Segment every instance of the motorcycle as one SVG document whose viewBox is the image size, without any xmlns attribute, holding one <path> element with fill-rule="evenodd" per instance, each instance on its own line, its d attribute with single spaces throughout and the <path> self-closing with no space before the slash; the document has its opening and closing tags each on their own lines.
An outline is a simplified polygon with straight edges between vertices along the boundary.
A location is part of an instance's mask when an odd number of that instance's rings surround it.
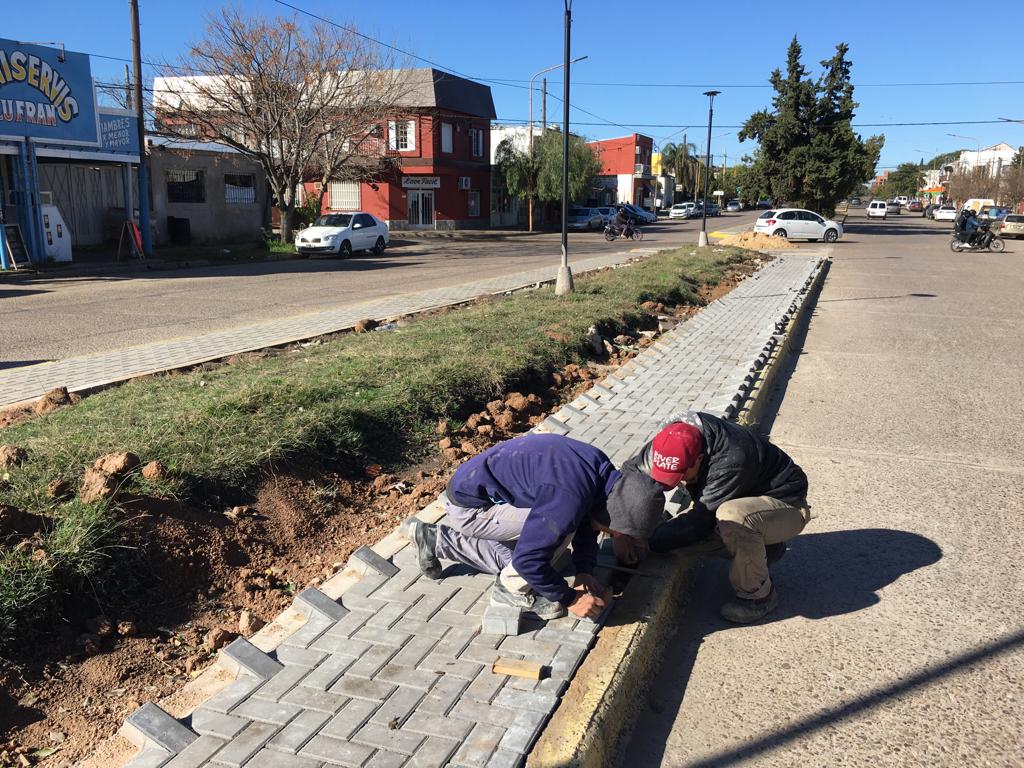
<svg viewBox="0 0 1024 768">
<path fill-rule="evenodd" d="M 987 222 L 982 224 L 980 228 L 974 235 L 971 243 L 963 239 L 966 235 L 958 232 L 950 241 L 950 247 L 952 251 L 958 253 L 964 251 L 982 251 L 1003 252 L 1006 243 L 991 230 L 991 225 Z"/>
<path fill-rule="evenodd" d="M 638 241 L 643 239 L 643 232 L 632 220 L 623 227 L 621 233 L 611 224 L 607 225 L 604 230 L 604 236 L 607 241 L 612 242 L 621 237 L 632 240 Z"/>
</svg>

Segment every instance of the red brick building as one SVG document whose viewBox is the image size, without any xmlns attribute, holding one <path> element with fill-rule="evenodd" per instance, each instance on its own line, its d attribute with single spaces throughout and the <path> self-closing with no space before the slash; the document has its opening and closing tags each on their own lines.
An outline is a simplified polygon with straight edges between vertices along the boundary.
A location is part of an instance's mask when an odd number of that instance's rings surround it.
<svg viewBox="0 0 1024 768">
<path fill-rule="evenodd" d="M 394 169 L 373 183 L 331 182 L 324 197 L 324 210 L 364 210 L 385 221 L 394 229 L 417 228 L 471 228 L 488 226 L 490 217 L 491 166 L 490 161 L 490 122 L 496 115 L 489 87 L 436 69 L 425 68 L 410 71 L 402 112 L 380 127 L 382 149 L 395 163 Z M 315 184 L 308 183 L 307 193 L 315 193 Z"/>
<path fill-rule="evenodd" d="M 624 202 L 639 206 L 653 208 L 656 180 L 652 172 L 653 138 L 635 133 L 625 137 L 590 142 L 589 145 L 597 154 L 602 165 L 602 170 L 598 182 L 603 189 L 601 203 Z"/>
</svg>

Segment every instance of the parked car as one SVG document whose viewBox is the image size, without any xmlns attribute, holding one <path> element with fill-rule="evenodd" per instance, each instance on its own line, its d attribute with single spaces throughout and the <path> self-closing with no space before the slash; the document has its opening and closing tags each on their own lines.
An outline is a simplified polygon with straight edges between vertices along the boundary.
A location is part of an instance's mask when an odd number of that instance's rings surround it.
<svg viewBox="0 0 1024 768">
<path fill-rule="evenodd" d="M 771 200 L 765 199 L 760 199 L 756 202 L 755 207 L 757 209 L 768 209 L 772 208 L 772 204 Z"/>
<path fill-rule="evenodd" d="M 978 217 L 982 220 L 995 221 L 1004 219 L 1010 212 L 1010 209 L 1002 206 L 990 206 L 982 209 L 978 213 Z"/>
<path fill-rule="evenodd" d="M 843 234 L 842 225 L 832 220 L 825 219 L 816 213 L 803 209 L 793 209 L 789 208 L 766 212 L 755 221 L 754 231 L 769 235 L 791 239 L 821 240 L 831 243 L 841 238 Z"/>
<path fill-rule="evenodd" d="M 945 204 L 933 211 L 932 218 L 937 221 L 955 221 L 958 212 L 955 206 L 949 204 Z"/>
<path fill-rule="evenodd" d="M 866 209 L 866 214 L 868 218 L 879 218 L 886 219 L 888 211 L 888 206 L 885 201 L 877 200 L 873 200 L 868 205 Z"/>
<path fill-rule="evenodd" d="M 589 230 L 604 228 L 604 219 L 598 209 L 573 206 L 569 208 L 568 219 L 568 229 Z"/>
<path fill-rule="evenodd" d="M 923 203 L 919 200 L 912 200 L 907 203 L 907 212 L 923 213 L 924 207 Z"/>
<path fill-rule="evenodd" d="M 726 212 L 742 212 L 742 205 L 740 201 L 736 199 L 728 201 L 726 205 Z"/>
<path fill-rule="evenodd" d="M 674 204 L 669 211 L 669 219 L 689 218 L 688 213 L 691 209 L 695 207 L 695 203 L 691 202 Z"/>
<path fill-rule="evenodd" d="M 1004 238 L 1011 238 L 1016 239 L 1024 237 L 1024 214 L 1017 214 L 1009 213 L 1003 220 L 1000 226 L 1000 236 Z"/>
<path fill-rule="evenodd" d="M 652 223 L 656 221 L 657 217 L 655 213 L 643 209 L 628 203 L 623 203 L 619 205 L 626 210 L 627 214 L 639 222 L 644 223 Z"/>
<path fill-rule="evenodd" d="M 886 203 L 887 213 L 892 214 L 900 214 L 902 206 L 901 203 L 894 199 L 889 201 Z"/>
<path fill-rule="evenodd" d="M 907 207 L 909 202 L 909 196 L 897 196 L 893 198 L 892 202 L 898 203 L 901 208 Z"/>
<path fill-rule="evenodd" d="M 849 204 L 851 206 L 859 206 L 863 203 L 859 197 L 854 197 L 850 199 Z"/>
<path fill-rule="evenodd" d="M 604 226 L 608 225 L 616 214 L 616 208 L 613 206 L 603 206 L 596 209 L 602 216 Z"/>
<path fill-rule="evenodd" d="M 372 251 L 376 256 L 383 253 L 389 242 L 389 229 L 386 223 L 365 212 L 344 213 L 328 213 L 320 216 L 313 225 L 297 233 L 295 243 L 297 252 L 304 255 L 339 255 L 344 258 L 357 251 Z"/>
<path fill-rule="evenodd" d="M 708 202 L 706 205 L 706 215 L 709 217 L 715 217 L 721 215 L 721 211 L 717 203 L 712 202 Z"/>
</svg>

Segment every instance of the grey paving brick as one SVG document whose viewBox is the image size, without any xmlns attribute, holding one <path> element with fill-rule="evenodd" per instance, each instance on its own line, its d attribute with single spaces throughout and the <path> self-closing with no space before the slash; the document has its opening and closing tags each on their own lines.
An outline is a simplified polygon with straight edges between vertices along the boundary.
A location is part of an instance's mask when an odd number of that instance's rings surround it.
<svg viewBox="0 0 1024 768">
<path fill-rule="evenodd" d="M 353 634 L 352 638 L 379 645 L 385 645 L 399 648 L 411 639 L 411 635 L 402 632 L 389 630 L 371 626 L 364 626 Z"/>
<path fill-rule="evenodd" d="M 284 725 L 296 716 L 301 711 L 301 707 L 288 703 L 257 698 L 253 697 L 233 709 L 231 715 L 257 721 L 279 725 Z"/>
<path fill-rule="evenodd" d="M 276 700 L 293 688 L 303 678 L 309 673 L 310 669 L 304 666 L 286 666 L 263 684 L 255 695 L 260 698 Z"/>
<path fill-rule="evenodd" d="M 463 740 L 469 733 L 473 725 L 470 721 L 448 717 L 432 715 L 422 712 L 414 712 L 401 727 L 405 731 L 410 731 L 428 736 L 435 736 Z"/>
<path fill-rule="evenodd" d="M 326 635 L 336 637 L 348 637 L 365 625 L 374 614 L 369 611 L 356 611 L 354 610 L 333 625 L 327 630 Z"/>
<path fill-rule="evenodd" d="M 425 694 L 423 690 L 399 686 L 385 701 L 373 715 L 371 721 L 381 725 L 389 725 L 395 722 L 401 725 L 423 699 Z"/>
<path fill-rule="evenodd" d="M 317 760 L 323 761 L 328 765 L 340 765 L 355 768 L 361 768 L 374 752 L 372 747 L 352 743 L 321 734 L 316 736 L 305 745 L 300 752 L 300 756 Z"/>
<path fill-rule="evenodd" d="M 495 649 L 484 646 L 471 643 L 458 655 L 460 659 L 476 662 L 485 665 L 488 669 L 492 663 L 500 657 L 509 658 L 520 658 L 520 655 L 506 652 L 501 652 Z"/>
<path fill-rule="evenodd" d="M 412 755 L 424 739 L 424 735 L 402 729 L 392 729 L 388 727 L 375 724 L 371 722 L 364 725 L 351 739 L 355 742 L 362 743 L 379 748 L 408 755 Z"/>
<path fill-rule="evenodd" d="M 477 617 L 460 612 L 449 610 L 450 601 L 431 618 L 431 622 L 443 624 L 447 626 L 471 629 L 476 629 L 480 627 L 481 622 Z"/>
<path fill-rule="evenodd" d="M 510 708 L 493 704 L 489 706 L 482 706 L 477 702 L 464 698 L 457 701 L 449 713 L 449 717 L 473 722 L 477 722 L 508 729 L 516 724 L 518 711 Z"/>
<path fill-rule="evenodd" d="M 444 715 L 449 711 L 468 685 L 468 681 L 453 676 L 442 676 L 429 693 L 417 707 L 417 711 L 438 715 Z"/>
<path fill-rule="evenodd" d="M 408 609 L 410 605 L 399 602 L 393 602 L 387 604 L 381 609 L 373 614 L 366 623 L 367 627 L 381 628 L 385 630 L 392 629 L 394 626 L 402 617 Z"/>
<path fill-rule="evenodd" d="M 558 702 L 558 697 L 550 693 L 515 691 L 505 687 L 495 698 L 492 706 L 513 708 L 541 712 L 549 712 Z"/>
<path fill-rule="evenodd" d="M 427 738 L 425 742 L 419 747 L 416 753 L 411 759 L 408 765 L 412 768 L 442 768 L 447 765 L 450 757 L 460 745 L 459 741 L 452 739 L 431 736 Z"/>
<path fill-rule="evenodd" d="M 420 669 L 394 664 L 387 664 L 375 675 L 375 679 L 394 684 L 420 689 L 425 692 L 431 688 L 438 678 L 436 673 Z"/>
<path fill-rule="evenodd" d="M 406 765 L 409 759 L 406 755 L 396 752 L 378 749 L 373 755 L 363 768 L 401 768 L 401 766 Z"/>
<path fill-rule="evenodd" d="M 290 645 L 280 645 L 275 651 L 275 656 L 278 661 L 286 666 L 304 667 L 308 669 L 314 668 L 328 656 L 327 652 L 314 650 Z"/>
<path fill-rule="evenodd" d="M 399 570 L 395 565 L 382 557 L 370 548 L 364 545 L 351 554 L 352 559 L 362 562 L 367 568 L 385 577 L 389 577 L 395 575 Z"/>
<path fill-rule="evenodd" d="M 485 767 L 487 762 L 496 749 L 506 729 L 481 723 L 476 725 L 470 735 L 454 756 L 454 762 L 473 768 Z"/>
<path fill-rule="evenodd" d="M 218 712 L 227 713 L 238 704 L 246 699 L 263 684 L 263 680 L 246 675 L 242 675 L 219 692 L 204 704 L 205 708 Z"/>
<path fill-rule="evenodd" d="M 424 636 L 439 639 L 447 632 L 448 628 L 446 625 L 439 625 L 424 621 L 412 619 L 404 617 L 394 625 L 394 629 L 414 635 L 416 639 Z"/>
<path fill-rule="evenodd" d="M 126 768 L 160 768 L 166 764 L 172 757 L 173 753 L 160 747 L 151 746 L 139 752 L 126 764 Z"/>
<path fill-rule="evenodd" d="M 353 699 L 322 728 L 321 734 L 338 739 L 347 739 L 368 721 L 378 708 L 378 703 Z"/>
<path fill-rule="evenodd" d="M 461 587 L 458 592 L 447 601 L 444 607 L 444 611 L 450 611 L 458 613 L 465 613 L 472 605 L 478 601 L 491 584 L 491 579 L 479 580 L 479 587 L 475 584 Z"/>
<path fill-rule="evenodd" d="M 313 587 L 308 587 L 300 592 L 294 599 L 294 607 L 308 617 L 317 616 L 333 621 L 341 620 L 348 611 L 346 608 L 319 590 Z"/>
<path fill-rule="evenodd" d="M 439 654 L 435 652 L 424 658 L 418 665 L 420 669 L 434 672 L 443 673 L 447 676 L 459 677 L 471 682 L 482 669 L 484 665 Z"/>
<path fill-rule="evenodd" d="M 305 710 L 289 723 L 267 744 L 268 748 L 287 753 L 294 754 L 330 720 L 331 715 L 320 711 Z"/>
<path fill-rule="evenodd" d="M 225 740 L 206 735 L 202 735 L 182 750 L 167 763 L 164 768 L 199 768 L 204 765 L 226 744 Z"/>
<path fill-rule="evenodd" d="M 486 765 L 486 768 L 517 768 L 523 764 L 525 759 L 524 756 L 514 751 L 500 748 L 492 754 Z"/>
<path fill-rule="evenodd" d="M 538 654 L 553 657 L 559 649 L 559 642 L 544 641 L 528 636 L 511 637 L 507 637 L 500 643 L 499 647 L 501 651 L 509 651 L 514 653 L 531 654 Z"/>
<path fill-rule="evenodd" d="M 357 658 L 367 651 L 371 646 L 369 642 L 339 635 L 335 635 L 328 632 L 320 636 L 312 645 L 310 649 L 320 652 Z"/>
<path fill-rule="evenodd" d="M 484 668 L 470 684 L 464 693 L 462 697 L 475 701 L 488 704 L 493 700 L 497 693 L 509 678 L 505 675 L 493 674 L 489 665 Z"/>
<path fill-rule="evenodd" d="M 423 633 L 413 637 L 391 660 L 394 663 L 406 666 L 414 667 L 433 650 L 438 641 L 434 636 Z"/>
<path fill-rule="evenodd" d="M 300 685 L 290 691 L 281 698 L 282 702 L 298 706 L 305 710 L 312 710 L 332 714 L 338 711 L 349 699 L 345 696 Z"/>
<path fill-rule="evenodd" d="M 325 631 L 335 622 L 319 616 L 312 616 L 295 632 L 283 641 L 282 646 L 288 646 L 298 648 L 307 648 Z M 277 654 L 280 659 L 281 646 L 277 650 Z"/>
<path fill-rule="evenodd" d="M 395 690 L 396 686 L 382 681 L 372 680 L 362 677 L 346 674 L 331 687 L 330 691 L 348 696 L 355 699 L 363 699 L 378 702 L 382 702 Z"/>
<path fill-rule="evenodd" d="M 325 691 L 338 680 L 345 671 L 354 663 L 354 659 L 338 655 L 334 655 L 327 658 L 302 679 L 301 686 L 316 690 Z"/>
<path fill-rule="evenodd" d="M 479 633 L 478 628 L 451 628 L 442 639 L 434 648 L 434 653 L 438 655 L 446 655 L 452 657 L 457 657 Z"/>
<path fill-rule="evenodd" d="M 357 676 L 369 678 L 374 676 L 385 665 L 391 661 L 393 656 L 398 652 L 397 648 L 391 646 L 375 645 L 368 648 L 346 671 L 346 675 Z"/>
<path fill-rule="evenodd" d="M 126 724 L 132 728 L 150 742 L 172 753 L 178 752 L 197 738 L 197 734 L 192 731 L 157 705 L 150 702 L 135 710 L 126 720 Z"/>
<path fill-rule="evenodd" d="M 254 722 L 228 743 L 214 756 L 213 762 L 229 766 L 233 768 L 240 768 L 248 759 L 262 748 L 277 732 L 278 726 L 260 722 Z"/>
<path fill-rule="evenodd" d="M 510 606 L 501 606 L 495 605 L 486 607 L 480 625 L 481 633 L 493 635 L 516 636 L 520 634 L 523 617 L 523 610 Z M 477 618 L 469 616 L 468 620 L 475 622 Z"/>
<path fill-rule="evenodd" d="M 220 650 L 221 664 L 230 672 L 237 674 L 242 671 L 262 679 L 268 679 L 282 669 L 283 665 L 259 649 L 245 638 L 239 637 Z"/>
<path fill-rule="evenodd" d="M 193 731 L 201 735 L 214 737 L 224 740 L 234 737 L 249 724 L 249 720 L 241 717 L 220 713 L 206 707 L 200 707 L 191 714 L 190 725 Z"/>
</svg>

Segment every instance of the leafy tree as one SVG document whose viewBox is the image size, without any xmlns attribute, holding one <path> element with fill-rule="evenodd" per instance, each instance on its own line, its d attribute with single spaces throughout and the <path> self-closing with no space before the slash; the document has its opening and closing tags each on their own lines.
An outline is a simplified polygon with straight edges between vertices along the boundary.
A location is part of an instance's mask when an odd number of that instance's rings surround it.
<svg viewBox="0 0 1024 768">
<path fill-rule="evenodd" d="M 562 132 L 550 129 L 534 139 L 533 157 L 516 147 L 510 139 L 503 140 L 496 149 L 495 171 L 499 176 L 510 196 L 524 199 L 531 196 L 542 202 L 560 202 L 562 195 L 562 167 L 563 147 Z M 585 197 L 601 169 L 601 164 L 596 155 L 583 139 L 570 134 L 569 161 L 569 196 L 571 201 Z"/>
<path fill-rule="evenodd" d="M 833 57 L 820 63 L 824 71 L 817 81 L 811 80 L 801 61 L 802 49 L 795 36 L 788 47 L 785 77 L 779 69 L 773 70 L 770 81 L 775 91 L 771 110 L 763 109 L 750 116 L 739 133 L 740 140 L 754 139 L 760 143 L 752 168 L 754 185 L 768 190 L 775 202 L 785 202 L 829 213 L 836 203 L 858 189 L 860 184 L 872 174 L 884 141 L 881 135 L 864 140 L 853 130 L 851 122 L 858 104 L 854 101 L 847 44 L 839 44 Z"/>
<path fill-rule="evenodd" d="M 913 196 L 920 190 L 923 179 L 923 168 L 915 163 L 903 163 L 890 173 L 886 181 L 877 191 L 879 196 L 887 198 L 900 195 Z"/>
<path fill-rule="evenodd" d="M 692 187 L 695 180 L 699 161 L 696 155 L 697 149 L 695 144 L 687 142 L 684 135 L 684 142 L 677 144 L 669 142 L 662 147 L 663 168 L 671 171 L 677 185 L 681 186 L 684 190 L 688 190 Z"/>
</svg>

